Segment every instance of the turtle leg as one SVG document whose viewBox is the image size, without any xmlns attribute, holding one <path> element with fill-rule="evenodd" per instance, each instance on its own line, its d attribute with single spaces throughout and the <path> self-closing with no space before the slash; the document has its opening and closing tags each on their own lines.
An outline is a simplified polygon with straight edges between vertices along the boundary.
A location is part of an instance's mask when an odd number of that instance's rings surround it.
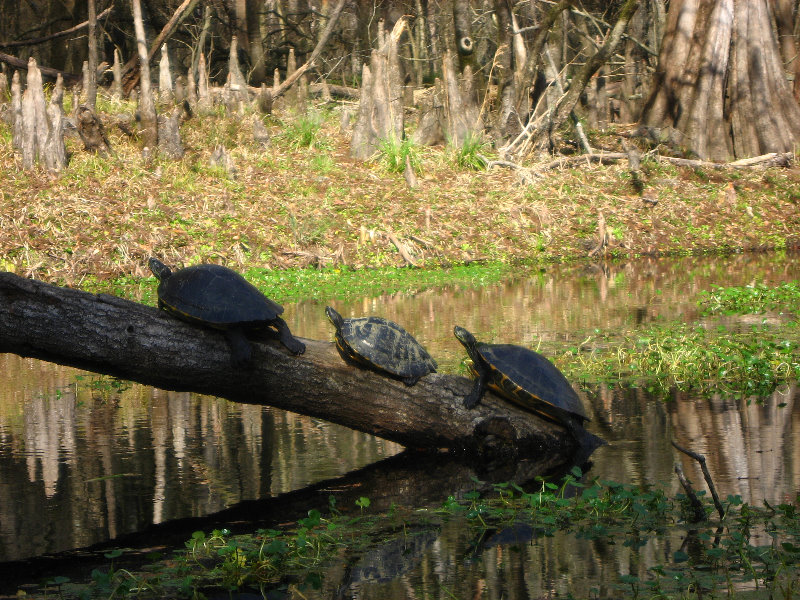
<svg viewBox="0 0 800 600">
<path fill-rule="evenodd" d="M 409 376 L 402 379 L 402 380 L 405 385 L 410 387 L 413 386 L 419 381 L 420 377 L 418 376 Z"/>
<path fill-rule="evenodd" d="M 486 389 L 488 374 L 487 369 L 482 365 L 474 363 L 474 367 L 479 375 L 475 380 L 473 387 L 469 394 L 465 398 L 463 404 L 465 408 L 470 409 L 475 407 L 480 401 Z"/>
<path fill-rule="evenodd" d="M 223 330 L 231 350 L 231 359 L 232 365 L 236 368 L 252 368 L 252 347 L 241 328 L 233 328 Z"/>
<path fill-rule="evenodd" d="M 281 317 L 276 317 L 272 324 L 277 328 L 281 343 L 291 352 L 296 355 L 303 354 L 305 351 L 305 345 L 293 336 L 286 322 Z"/>
</svg>

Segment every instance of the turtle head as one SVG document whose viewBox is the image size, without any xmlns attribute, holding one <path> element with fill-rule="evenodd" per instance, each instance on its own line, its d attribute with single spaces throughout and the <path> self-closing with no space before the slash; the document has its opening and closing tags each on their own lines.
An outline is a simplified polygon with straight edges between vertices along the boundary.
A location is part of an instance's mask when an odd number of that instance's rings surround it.
<svg viewBox="0 0 800 600">
<path fill-rule="evenodd" d="M 163 280 L 169 277 L 172 273 L 170 268 L 160 261 L 154 257 L 150 257 L 148 261 L 148 265 L 150 269 L 158 280 Z"/>
<path fill-rule="evenodd" d="M 327 317 L 336 328 L 339 329 L 343 326 L 343 319 L 341 315 L 331 307 L 327 306 L 325 310 Z"/>
<path fill-rule="evenodd" d="M 471 356 L 476 350 L 477 344 L 476 338 L 469 331 L 464 328 L 459 326 L 454 326 L 454 335 L 465 347 Z"/>
</svg>

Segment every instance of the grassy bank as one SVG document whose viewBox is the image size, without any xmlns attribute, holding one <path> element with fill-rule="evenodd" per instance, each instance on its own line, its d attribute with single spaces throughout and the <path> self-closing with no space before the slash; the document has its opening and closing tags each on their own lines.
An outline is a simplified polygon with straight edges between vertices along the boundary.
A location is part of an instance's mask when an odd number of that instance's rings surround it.
<svg viewBox="0 0 800 600">
<path fill-rule="evenodd" d="M 349 269 L 382 268 L 406 265 L 393 238 L 419 267 L 442 267 L 480 261 L 508 264 L 572 260 L 586 257 L 598 241 L 598 218 L 603 214 L 609 236 L 609 256 L 732 251 L 753 248 L 783 248 L 800 242 L 800 177 L 795 169 L 701 171 L 644 160 L 639 182 L 633 182 L 626 165 L 584 166 L 548 172 L 531 184 L 523 184 L 513 172 L 504 169 L 476 170 L 478 153 L 492 156 L 492 147 L 477 142 L 462 153 L 447 147 L 386 146 L 372 161 L 362 163 L 349 158 L 349 132 L 339 129 L 341 107 L 316 107 L 303 117 L 282 113 L 269 117 L 218 113 L 190 119 L 181 126 L 186 152 L 182 160 L 142 159 L 138 141 L 129 139 L 113 124 L 120 114 L 133 114 L 134 104 L 104 100 L 99 104 L 115 154 L 105 158 L 84 152 L 78 139 L 67 141 L 73 156 L 68 168 L 58 176 L 21 170 L 20 158 L 12 153 L 9 126 L 0 123 L 0 268 L 77 287 L 126 278 L 147 276 L 146 257 L 156 254 L 171 265 L 215 261 L 240 270 L 302 268 Z M 394 165 L 407 153 L 418 168 L 419 186 L 411 190 Z M 208 162 L 216 146 L 226 147 L 234 161 L 235 174 Z M 618 130 L 589 134 L 597 150 L 616 150 Z M 255 142 L 251 122 L 261 117 L 272 137 L 267 146 Z"/>
</svg>

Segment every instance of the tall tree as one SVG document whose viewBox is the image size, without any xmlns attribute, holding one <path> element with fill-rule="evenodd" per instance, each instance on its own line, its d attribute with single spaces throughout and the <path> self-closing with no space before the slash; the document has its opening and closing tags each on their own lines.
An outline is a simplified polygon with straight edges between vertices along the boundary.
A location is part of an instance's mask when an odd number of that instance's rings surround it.
<svg viewBox="0 0 800 600">
<path fill-rule="evenodd" d="M 671 128 L 677 132 L 676 142 L 704 159 L 723 160 L 791 150 L 800 139 L 800 109 L 787 82 L 774 27 L 774 19 L 767 0 L 671 0 L 669 7 L 666 27 L 653 89 L 644 109 L 641 124 L 649 128 Z"/>
</svg>

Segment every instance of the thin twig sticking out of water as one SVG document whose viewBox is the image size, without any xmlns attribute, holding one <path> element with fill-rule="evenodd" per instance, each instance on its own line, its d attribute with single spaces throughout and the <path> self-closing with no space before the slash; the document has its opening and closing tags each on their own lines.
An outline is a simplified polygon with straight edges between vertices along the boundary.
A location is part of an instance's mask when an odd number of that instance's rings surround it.
<svg viewBox="0 0 800 600">
<path fill-rule="evenodd" d="M 697 461 L 700 465 L 706 482 L 708 486 L 712 496 L 714 504 L 720 516 L 720 520 L 724 518 L 725 512 L 718 495 L 710 473 L 707 467 L 705 456 L 684 448 L 679 445 L 673 440 L 671 443 L 676 449 Z M 676 465 L 676 471 L 677 473 L 680 465 Z M 679 474 L 679 478 L 682 476 L 682 470 Z"/>
</svg>

